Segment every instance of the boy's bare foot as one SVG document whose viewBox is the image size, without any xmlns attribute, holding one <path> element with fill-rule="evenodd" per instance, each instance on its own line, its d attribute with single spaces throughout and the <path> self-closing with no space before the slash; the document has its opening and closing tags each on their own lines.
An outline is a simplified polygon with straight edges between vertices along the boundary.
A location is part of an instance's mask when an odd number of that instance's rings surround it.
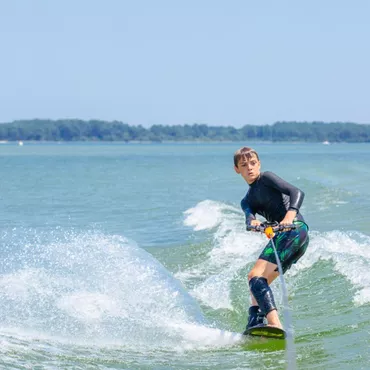
<svg viewBox="0 0 370 370">
<path fill-rule="evenodd" d="M 276 310 L 273 310 L 268 313 L 266 317 L 268 322 L 267 326 L 276 327 L 280 329 L 282 329 L 282 325 L 279 318 Z"/>
</svg>

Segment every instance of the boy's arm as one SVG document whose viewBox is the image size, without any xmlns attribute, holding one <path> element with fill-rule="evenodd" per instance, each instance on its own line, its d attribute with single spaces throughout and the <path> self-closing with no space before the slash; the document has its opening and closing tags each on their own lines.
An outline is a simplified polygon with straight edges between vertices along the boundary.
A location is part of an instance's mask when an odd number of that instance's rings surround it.
<svg viewBox="0 0 370 370">
<path fill-rule="evenodd" d="M 303 191 L 291 184 L 282 179 L 275 174 L 271 172 L 264 172 L 264 177 L 263 179 L 266 184 L 278 190 L 282 193 L 290 196 L 290 206 L 289 210 L 294 210 L 298 212 L 302 204 L 305 195 Z"/>
<path fill-rule="evenodd" d="M 264 172 L 264 179 L 266 184 L 278 190 L 284 194 L 289 195 L 290 199 L 290 205 L 288 210 L 284 218 L 281 222 L 281 224 L 291 224 L 296 216 L 302 204 L 305 195 L 303 191 L 291 184 L 282 179 L 278 176 L 271 172 Z"/>
<path fill-rule="evenodd" d="M 241 202 L 241 207 L 245 215 L 246 219 L 246 225 L 250 225 L 255 226 L 260 224 L 261 222 L 255 218 L 255 213 L 250 206 L 247 200 L 244 198 Z"/>
</svg>

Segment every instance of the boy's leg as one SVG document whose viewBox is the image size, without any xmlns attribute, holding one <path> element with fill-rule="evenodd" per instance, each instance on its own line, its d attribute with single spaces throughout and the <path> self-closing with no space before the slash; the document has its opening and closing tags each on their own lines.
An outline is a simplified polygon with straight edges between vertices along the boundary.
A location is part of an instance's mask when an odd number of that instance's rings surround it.
<svg viewBox="0 0 370 370">
<path fill-rule="evenodd" d="M 262 313 L 261 310 L 258 310 L 258 320 L 257 325 L 265 323 L 267 321 L 268 324 L 272 326 L 276 326 L 281 327 L 281 324 L 278 315 L 277 310 L 269 311 L 271 312 L 267 315 Z M 277 273 L 275 269 L 272 273 L 267 276 L 266 277 L 269 286 L 274 281 L 279 274 Z M 259 309 L 258 303 L 254 297 L 253 293 L 251 291 L 251 297 L 252 305 L 250 309 L 255 306 Z M 251 313 L 250 316 L 248 317 L 251 317 Z"/>
<path fill-rule="evenodd" d="M 248 275 L 250 288 L 252 295 L 252 308 L 254 303 L 256 303 L 261 311 L 262 315 L 266 316 L 269 325 L 276 326 L 281 328 L 282 326 L 278 316 L 273 294 L 269 285 L 279 274 L 275 271 L 276 265 L 267 261 L 259 259 Z M 259 323 L 264 323 L 261 319 Z M 256 312 L 254 308 L 252 312 Z"/>
<path fill-rule="evenodd" d="M 258 305 L 262 311 L 269 311 L 265 312 L 269 325 L 281 327 L 272 292 L 269 286 L 276 278 L 279 274 L 274 251 L 270 241 L 261 254 L 257 262 L 248 275 L 252 297 L 252 306 Z M 297 229 L 277 235 L 274 239 L 276 249 L 282 265 L 283 273 L 290 268 L 293 263 L 296 263 L 305 252 L 309 242 L 307 225 L 303 222 L 296 222 Z M 261 277 L 268 281 L 257 279 Z M 264 309 L 264 305 L 269 307 Z M 264 303 L 261 299 L 267 301 Z M 255 296 L 258 296 L 257 300 Z"/>
</svg>

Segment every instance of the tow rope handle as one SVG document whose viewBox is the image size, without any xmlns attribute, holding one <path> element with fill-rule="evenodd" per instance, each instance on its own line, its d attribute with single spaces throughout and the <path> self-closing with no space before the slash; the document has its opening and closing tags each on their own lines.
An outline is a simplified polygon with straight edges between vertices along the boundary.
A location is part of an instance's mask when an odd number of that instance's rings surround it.
<svg viewBox="0 0 370 370">
<path fill-rule="evenodd" d="M 280 224 L 276 222 L 266 222 L 256 226 L 248 225 L 247 226 L 247 231 L 254 231 L 262 233 L 264 233 L 268 239 L 272 239 L 275 235 L 276 233 L 296 229 L 296 225 L 294 224 L 288 224 L 286 225 Z"/>
</svg>

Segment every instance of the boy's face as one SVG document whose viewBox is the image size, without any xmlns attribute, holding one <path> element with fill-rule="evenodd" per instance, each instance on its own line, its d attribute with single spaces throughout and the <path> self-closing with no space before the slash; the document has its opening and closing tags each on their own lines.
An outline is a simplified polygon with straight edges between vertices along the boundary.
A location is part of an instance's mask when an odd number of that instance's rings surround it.
<svg viewBox="0 0 370 370">
<path fill-rule="evenodd" d="M 234 166 L 236 173 L 241 174 L 241 176 L 245 179 L 248 184 L 251 184 L 259 177 L 260 173 L 260 162 L 256 156 L 256 155 L 252 154 L 251 156 L 245 156 L 240 159 L 237 166 Z"/>
</svg>

